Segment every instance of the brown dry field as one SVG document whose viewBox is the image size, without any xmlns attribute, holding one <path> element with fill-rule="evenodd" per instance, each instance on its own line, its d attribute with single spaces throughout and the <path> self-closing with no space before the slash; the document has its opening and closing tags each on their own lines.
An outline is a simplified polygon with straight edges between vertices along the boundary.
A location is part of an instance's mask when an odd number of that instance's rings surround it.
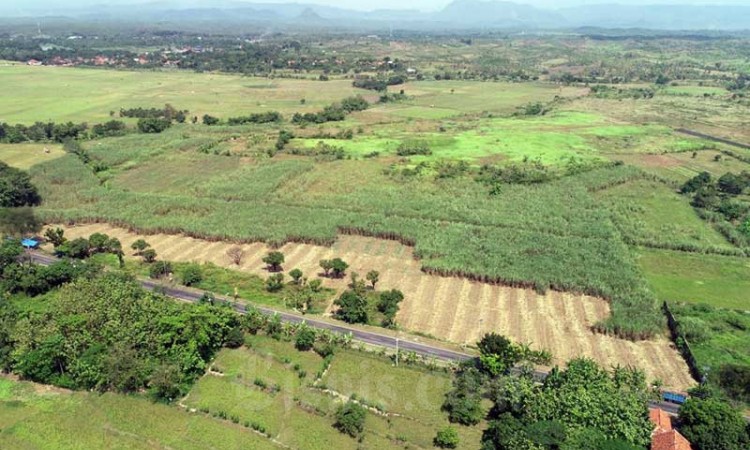
<svg viewBox="0 0 750 450">
<path fill-rule="evenodd" d="M 419 262 L 414 259 L 411 248 L 392 241 L 344 235 L 331 247 L 289 243 L 279 249 L 286 256 L 285 271 L 298 267 L 309 277 L 314 277 L 320 272 L 318 264 L 321 259 L 340 257 L 350 264 L 350 269 L 363 275 L 370 270 L 377 270 L 381 273 L 378 289 L 398 288 L 406 295 L 396 321 L 406 330 L 424 333 L 459 344 L 476 342 L 483 333 L 494 331 L 520 342 L 531 343 L 534 348 L 545 348 L 551 351 L 557 365 L 577 356 L 591 357 L 606 367 L 620 365 L 637 367 L 645 371 L 649 380 L 660 379 L 670 388 L 683 390 L 694 384 L 685 362 L 665 336 L 651 341 L 633 342 L 593 333 L 590 326 L 610 314 L 608 302 L 598 298 L 550 291 L 545 295 L 539 295 L 532 290 L 513 288 L 470 281 L 462 278 L 427 275 L 421 271 Z M 178 235 L 159 234 L 144 236 L 104 224 L 89 224 L 65 228 L 67 238 L 86 237 L 98 231 L 120 239 L 126 250 L 138 238 L 144 237 L 158 253 L 160 259 L 179 262 L 207 262 L 264 276 L 268 276 L 261 259 L 270 249 L 262 243 L 243 245 L 245 257 L 241 267 L 234 266 L 224 252 L 234 244 L 222 242 L 211 242 Z M 325 280 L 328 287 L 345 289 L 347 280 Z"/>
</svg>

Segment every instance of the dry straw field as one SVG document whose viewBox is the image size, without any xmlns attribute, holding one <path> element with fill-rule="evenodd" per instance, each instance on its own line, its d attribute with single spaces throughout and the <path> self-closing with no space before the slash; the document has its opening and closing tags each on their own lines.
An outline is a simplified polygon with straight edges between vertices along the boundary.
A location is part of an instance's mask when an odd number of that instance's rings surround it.
<svg viewBox="0 0 750 450">
<path fill-rule="evenodd" d="M 474 343 L 483 333 L 494 331 L 508 336 L 517 341 L 531 343 L 534 347 L 550 349 L 557 364 L 577 356 L 591 357 L 605 366 L 628 365 L 639 367 L 645 371 L 649 380 L 659 379 L 672 389 L 685 389 L 693 383 L 686 364 L 668 339 L 663 337 L 648 341 L 634 342 L 594 333 L 589 329 L 593 324 L 609 315 L 609 304 L 605 301 L 594 297 L 550 291 L 542 296 L 533 291 L 470 281 L 462 278 L 433 276 L 423 273 L 410 248 L 396 242 L 355 236 L 341 236 L 332 247 L 290 243 L 280 249 L 286 256 L 285 271 L 298 267 L 309 277 L 315 277 L 320 271 L 318 264 L 321 259 L 341 257 L 351 265 L 350 270 L 363 274 L 373 269 L 381 272 L 379 289 L 398 288 L 405 296 L 397 321 L 406 330 L 423 333 L 456 343 Z M 208 262 L 264 276 L 268 275 L 260 259 L 270 250 L 262 243 L 244 245 L 245 257 L 240 267 L 234 266 L 226 255 L 226 250 L 233 245 L 225 242 L 212 242 L 179 235 L 156 234 L 145 237 L 163 260 L 183 262 Z M 90 224 L 67 227 L 66 234 L 69 238 L 86 237 L 96 232 L 106 233 L 121 240 L 125 248 L 143 236 L 104 224 Z M 346 280 L 325 280 L 329 287 L 345 289 Z"/>
</svg>

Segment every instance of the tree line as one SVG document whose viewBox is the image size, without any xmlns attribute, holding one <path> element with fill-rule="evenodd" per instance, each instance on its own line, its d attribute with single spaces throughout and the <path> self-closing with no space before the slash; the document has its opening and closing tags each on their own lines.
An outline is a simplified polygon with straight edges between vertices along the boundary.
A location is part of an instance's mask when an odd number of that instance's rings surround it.
<svg viewBox="0 0 750 450">
<path fill-rule="evenodd" d="M 318 124 L 329 122 L 340 121 L 345 120 L 346 116 L 354 112 L 366 110 L 370 105 L 363 97 L 359 96 L 344 98 L 342 101 L 325 107 L 322 111 L 315 113 L 295 113 L 291 122 L 297 125 Z"/>
</svg>

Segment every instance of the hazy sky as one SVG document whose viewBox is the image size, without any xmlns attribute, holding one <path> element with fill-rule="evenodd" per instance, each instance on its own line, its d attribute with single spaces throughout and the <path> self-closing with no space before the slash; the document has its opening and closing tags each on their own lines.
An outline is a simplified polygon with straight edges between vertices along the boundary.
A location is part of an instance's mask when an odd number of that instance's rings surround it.
<svg viewBox="0 0 750 450">
<path fill-rule="evenodd" d="M 0 9 L 11 10 L 15 9 L 24 10 L 50 7 L 57 9 L 68 7 L 77 7 L 98 4 L 129 4 L 148 3 L 164 1 L 185 6 L 212 6 L 234 2 L 240 3 L 244 0 L 184 0 L 180 1 L 170 0 L 0 0 Z M 289 0 L 261 0 L 257 2 L 250 1 L 244 3 L 289 3 L 293 2 L 304 3 L 312 3 L 363 10 L 382 9 L 406 9 L 439 10 L 452 0 Z M 592 4 L 612 3 L 629 4 L 719 4 L 748 5 L 750 0 L 514 0 L 518 3 L 524 3 L 542 7 L 559 7 Z"/>
</svg>

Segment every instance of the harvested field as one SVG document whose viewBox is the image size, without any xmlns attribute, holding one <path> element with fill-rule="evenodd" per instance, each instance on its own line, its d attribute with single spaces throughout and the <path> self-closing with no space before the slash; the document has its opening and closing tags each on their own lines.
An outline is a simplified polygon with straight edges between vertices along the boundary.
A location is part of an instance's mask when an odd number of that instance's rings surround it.
<svg viewBox="0 0 750 450">
<path fill-rule="evenodd" d="M 353 236 L 341 236 L 332 247 L 301 244 L 286 244 L 279 250 L 286 255 L 285 272 L 298 267 L 309 277 L 315 277 L 320 272 L 318 260 L 339 256 L 350 264 L 350 270 L 363 274 L 372 269 L 380 271 L 379 289 L 398 288 L 406 295 L 397 319 L 405 329 L 430 335 L 457 343 L 475 343 L 485 332 L 494 331 L 506 335 L 517 341 L 531 343 L 534 347 L 550 349 L 556 364 L 577 356 L 590 356 L 606 367 L 617 365 L 631 365 L 643 369 L 650 380 L 661 379 L 669 388 L 684 389 L 693 384 L 685 362 L 665 336 L 649 341 L 633 342 L 593 333 L 589 328 L 596 322 L 609 316 L 610 310 L 606 301 L 588 296 L 549 291 L 546 295 L 540 295 L 531 290 L 479 283 L 460 278 L 434 276 L 423 273 L 410 248 L 393 241 Z M 231 243 L 206 241 L 183 236 L 158 234 L 145 237 L 163 260 L 209 262 L 220 266 L 234 268 L 263 276 L 267 274 L 261 259 L 270 249 L 261 243 L 243 245 L 245 256 L 241 266 L 234 266 L 225 254 Z M 136 239 L 144 237 L 103 223 L 66 227 L 67 238 L 86 237 L 95 232 L 102 232 L 118 238 L 127 250 Z M 344 289 L 349 280 L 326 280 L 325 285 L 337 289 Z"/>
</svg>

